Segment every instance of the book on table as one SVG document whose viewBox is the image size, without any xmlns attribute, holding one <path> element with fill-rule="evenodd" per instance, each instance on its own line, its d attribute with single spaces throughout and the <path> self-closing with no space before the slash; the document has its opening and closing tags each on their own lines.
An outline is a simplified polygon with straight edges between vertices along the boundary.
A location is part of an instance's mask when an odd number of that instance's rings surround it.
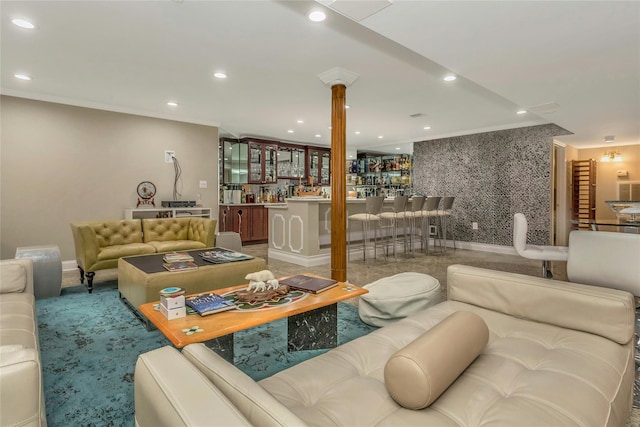
<svg viewBox="0 0 640 427">
<path fill-rule="evenodd" d="M 335 280 L 303 275 L 297 275 L 285 279 L 279 280 L 280 284 L 288 285 L 290 288 L 315 294 L 323 292 L 337 286 L 339 282 Z"/>
<path fill-rule="evenodd" d="M 249 255 L 234 251 L 216 247 L 212 249 L 205 252 L 199 253 L 203 260 L 215 264 L 221 264 L 231 262 L 253 259 L 254 257 Z"/>
<path fill-rule="evenodd" d="M 189 262 L 189 261 L 193 262 L 194 260 L 192 256 L 185 252 L 171 252 L 173 253 L 168 253 L 164 254 L 163 259 L 163 261 L 167 263 L 184 262 Z"/>
<path fill-rule="evenodd" d="M 207 293 L 198 295 L 192 296 L 186 298 L 186 305 L 190 307 L 202 316 L 204 316 L 232 309 L 236 307 L 233 302 L 215 293 Z"/>
<path fill-rule="evenodd" d="M 199 267 L 192 261 L 181 261 L 183 262 L 178 262 L 164 263 L 163 266 L 166 270 L 173 272 L 182 271 L 195 270 Z"/>
</svg>

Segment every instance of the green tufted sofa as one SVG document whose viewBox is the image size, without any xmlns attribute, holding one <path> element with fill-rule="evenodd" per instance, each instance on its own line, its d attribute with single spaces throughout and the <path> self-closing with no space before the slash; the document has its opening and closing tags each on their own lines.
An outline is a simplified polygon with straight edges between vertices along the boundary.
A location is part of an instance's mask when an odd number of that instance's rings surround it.
<svg viewBox="0 0 640 427">
<path fill-rule="evenodd" d="M 93 291 L 93 279 L 97 270 L 116 268 L 120 257 L 215 247 L 215 232 L 217 221 L 213 219 L 201 218 L 186 218 L 145 219 L 123 220 L 89 221 L 70 223 L 75 245 L 76 260 L 80 271 L 81 284 L 86 276 L 89 293 Z"/>
</svg>

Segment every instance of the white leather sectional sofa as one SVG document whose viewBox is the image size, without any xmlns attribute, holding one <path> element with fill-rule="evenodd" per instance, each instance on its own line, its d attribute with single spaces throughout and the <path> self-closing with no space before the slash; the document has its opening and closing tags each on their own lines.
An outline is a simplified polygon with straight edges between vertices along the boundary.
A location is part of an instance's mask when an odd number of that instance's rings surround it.
<svg viewBox="0 0 640 427">
<path fill-rule="evenodd" d="M 0 260 L 0 426 L 46 426 L 46 416 L 43 389 L 35 306 L 32 259 L 25 259 Z"/>
<path fill-rule="evenodd" d="M 634 375 L 634 298 L 628 292 L 457 265 L 448 268 L 448 300 L 260 381 L 255 382 L 202 344 L 189 345 L 181 352 L 171 347 L 165 347 L 140 355 L 136 366 L 135 379 L 136 422 L 140 426 L 196 426 L 219 425 L 292 426 L 518 426 L 624 426 L 631 410 Z M 392 365 L 399 359 L 409 369 L 403 373 Z M 443 329 L 444 323 L 460 312 L 467 313 Z M 417 395 L 419 404 L 413 407 L 405 402 Z M 434 338 L 436 330 L 446 333 Z"/>
</svg>

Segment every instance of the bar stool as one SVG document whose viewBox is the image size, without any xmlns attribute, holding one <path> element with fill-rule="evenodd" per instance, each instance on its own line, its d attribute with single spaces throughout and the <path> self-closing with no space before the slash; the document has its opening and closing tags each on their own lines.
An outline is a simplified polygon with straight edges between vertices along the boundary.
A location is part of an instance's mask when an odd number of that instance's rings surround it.
<svg viewBox="0 0 640 427">
<path fill-rule="evenodd" d="M 393 251 L 394 259 L 397 259 L 396 248 L 398 237 L 398 224 L 404 220 L 404 214 L 409 196 L 396 196 L 394 200 L 392 211 L 382 211 L 379 216 L 383 220 L 381 226 L 384 227 L 391 228 L 391 239 L 393 247 Z M 406 236 L 403 232 L 403 243 L 404 251 L 406 254 Z"/>
<path fill-rule="evenodd" d="M 446 253 L 447 233 L 447 229 L 449 220 L 453 219 L 452 214 L 452 208 L 454 203 L 455 197 L 451 196 L 443 197 L 441 210 L 438 210 L 437 214 L 440 221 L 440 231 L 444 239 L 444 247 Z M 455 230 L 451 229 L 452 238 L 453 242 L 453 247 L 455 250 L 456 246 Z"/>
<path fill-rule="evenodd" d="M 425 198 L 424 196 L 412 196 L 404 213 L 398 215 L 405 221 L 405 239 L 408 233 L 409 239 L 409 245 L 412 255 L 415 255 L 413 244 L 413 235 L 418 234 L 415 230 L 420 230 L 422 226 L 422 208 L 424 204 Z M 407 234 L 407 225 L 409 230 Z M 422 245 L 422 238 L 420 238 L 421 242 Z"/>
<path fill-rule="evenodd" d="M 349 224 L 353 221 L 361 223 L 363 232 L 363 256 L 365 263 L 370 231 L 372 226 L 373 226 L 375 234 L 374 237 L 374 260 L 377 255 L 377 247 L 379 223 L 381 219 L 379 215 L 382 209 L 384 201 L 384 196 L 373 196 L 367 198 L 365 202 L 365 213 L 359 213 L 348 216 Z M 350 259 L 350 239 L 349 237 L 348 242 L 348 254 Z"/>
<path fill-rule="evenodd" d="M 431 218 L 438 218 L 438 207 L 442 198 L 435 196 L 425 198 L 422 214 L 422 226 L 423 240 L 425 243 L 426 253 L 429 253 L 429 240 L 430 232 Z M 435 248 L 435 240 L 434 242 L 434 250 Z"/>
</svg>

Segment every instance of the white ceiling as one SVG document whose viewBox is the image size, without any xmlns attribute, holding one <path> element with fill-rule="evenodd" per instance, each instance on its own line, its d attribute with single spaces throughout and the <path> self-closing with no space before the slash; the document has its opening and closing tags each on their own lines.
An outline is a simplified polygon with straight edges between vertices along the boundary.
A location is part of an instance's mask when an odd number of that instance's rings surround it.
<svg viewBox="0 0 640 427">
<path fill-rule="evenodd" d="M 3 94 L 217 126 L 232 136 L 253 136 L 330 146 L 331 91 L 317 76 L 337 66 L 360 75 L 347 90 L 347 151 L 365 150 L 410 152 L 414 141 L 553 122 L 573 133 L 557 140 L 579 148 L 604 146 L 604 135 L 615 135 L 615 145 L 640 144 L 640 1 L 345 1 L 150 1 L 1 1 L 1 90 Z M 554 103 L 553 112 L 514 114 L 519 108 Z M 310 23 L 305 14 L 313 8 L 325 9 L 329 17 L 322 23 Z M 21 29 L 10 23 L 16 17 L 28 19 L 38 27 L 34 30 Z M 20 82 L 12 75 L 25 72 L 34 79 Z M 459 76 L 453 83 L 441 80 L 450 71 Z M 226 71 L 228 78 L 220 81 L 212 76 L 215 71 Z M 171 99 L 178 107 L 166 106 Z"/>
</svg>

